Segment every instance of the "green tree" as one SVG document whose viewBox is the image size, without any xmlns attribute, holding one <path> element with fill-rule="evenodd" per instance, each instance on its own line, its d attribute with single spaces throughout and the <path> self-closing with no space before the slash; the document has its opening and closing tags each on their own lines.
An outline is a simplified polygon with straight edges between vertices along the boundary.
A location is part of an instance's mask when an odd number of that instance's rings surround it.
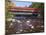
<svg viewBox="0 0 46 35">
<path fill-rule="evenodd" d="M 44 3 L 32 2 L 32 5 L 29 5 L 30 8 L 44 8 Z"/>
<path fill-rule="evenodd" d="M 32 2 L 32 5 L 29 5 L 29 8 L 41 8 L 40 12 L 42 17 L 43 15 L 44 17 L 44 3 L 36 2 Z"/>
<path fill-rule="evenodd" d="M 6 0 L 5 3 L 5 13 L 6 19 L 9 18 L 13 17 L 12 16 L 12 14 L 8 9 L 12 7 L 12 2 L 10 0 Z"/>
</svg>

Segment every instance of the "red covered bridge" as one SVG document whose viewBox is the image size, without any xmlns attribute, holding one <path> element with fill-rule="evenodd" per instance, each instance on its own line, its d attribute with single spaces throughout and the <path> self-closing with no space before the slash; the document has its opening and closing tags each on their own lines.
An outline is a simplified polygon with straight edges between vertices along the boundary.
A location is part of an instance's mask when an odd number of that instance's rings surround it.
<svg viewBox="0 0 46 35">
<path fill-rule="evenodd" d="M 38 8 L 33 8 L 21 7 L 13 7 L 9 8 L 9 11 L 14 12 L 30 12 L 37 13 L 42 9 Z"/>
</svg>

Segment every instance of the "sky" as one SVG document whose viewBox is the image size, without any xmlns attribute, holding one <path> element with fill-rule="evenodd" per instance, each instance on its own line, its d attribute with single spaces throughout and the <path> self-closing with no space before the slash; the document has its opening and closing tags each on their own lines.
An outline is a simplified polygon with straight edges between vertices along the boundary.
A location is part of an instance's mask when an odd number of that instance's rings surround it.
<svg viewBox="0 0 46 35">
<path fill-rule="evenodd" d="M 11 0 L 15 5 L 16 3 L 16 6 L 24 7 L 27 6 L 27 7 L 33 3 L 31 2 L 23 1 L 19 1 Z"/>
</svg>

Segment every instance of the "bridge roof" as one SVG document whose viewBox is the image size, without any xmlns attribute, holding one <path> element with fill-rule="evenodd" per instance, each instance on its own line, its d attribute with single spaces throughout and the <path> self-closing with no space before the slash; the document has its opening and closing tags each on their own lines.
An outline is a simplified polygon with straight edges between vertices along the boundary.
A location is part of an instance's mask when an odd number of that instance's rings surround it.
<svg viewBox="0 0 46 35">
<path fill-rule="evenodd" d="M 19 11 L 17 12 L 22 11 L 37 11 L 41 9 L 39 8 L 34 8 L 22 7 L 12 7 L 9 9 L 12 13 L 13 12 Z"/>
</svg>

